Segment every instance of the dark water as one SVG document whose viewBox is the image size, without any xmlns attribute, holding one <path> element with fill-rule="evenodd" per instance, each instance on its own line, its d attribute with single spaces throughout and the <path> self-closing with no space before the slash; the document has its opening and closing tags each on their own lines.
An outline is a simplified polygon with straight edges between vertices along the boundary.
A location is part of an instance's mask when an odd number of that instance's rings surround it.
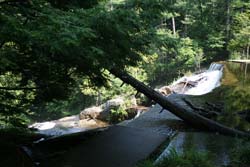
<svg viewBox="0 0 250 167">
<path fill-rule="evenodd" d="M 220 62 L 224 65 L 223 72 L 223 76 L 221 80 L 221 86 L 215 89 L 210 93 L 200 96 L 191 96 L 190 98 L 195 105 L 206 109 L 211 111 L 215 111 L 220 114 L 211 118 L 221 123 L 230 127 L 239 129 L 250 133 L 250 64 L 244 63 L 224 62 Z M 185 131 L 183 132 L 179 132 L 177 136 L 173 139 L 160 156 L 156 162 L 161 160 L 164 157 L 169 155 L 172 149 L 176 149 L 177 153 L 182 153 L 189 150 L 194 150 L 198 152 L 205 152 L 210 154 L 215 166 L 225 166 L 230 164 L 231 155 L 231 151 L 237 148 L 240 143 L 240 139 L 235 138 L 221 135 L 213 133 L 203 132 L 189 132 Z"/>
<path fill-rule="evenodd" d="M 240 141 L 239 139 L 212 133 L 202 132 L 179 132 L 177 136 L 173 139 L 160 156 L 156 162 L 161 160 L 165 157 L 169 155 L 172 149 L 176 150 L 178 154 L 182 154 L 183 152 L 192 150 L 196 152 L 203 152 L 208 154 L 210 159 L 211 159 L 215 166 L 225 166 L 230 164 L 231 152 L 236 148 Z"/>
<path fill-rule="evenodd" d="M 222 115 L 217 118 L 218 121 L 223 123 L 227 125 L 228 126 L 236 128 L 245 131 L 250 131 L 250 76 L 250 64 L 244 63 L 239 63 L 227 62 L 224 66 L 224 75 L 222 81 L 222 90 L 224 86 L 225 87 L 228 88 L 221 93 L 224 104 L 223 108 Z"/>
<path fill-rule="evenodd" d="M 223 76 L 221 80 L 221 86 L 215 89 L 210 93 L 200 96 L 193 96 L 192 99 L 197 106 L 201 106 L 206 109 L 210 111 L 214 111 L 219 114 L 211 118 L 227 126 L 238 129 L 243 131 L 250 132 L 250 64 L 245 63 L 225 62 L 220 62 L 224 65 L 223 72 Z"/>
<path fill-rule="evenodd" d="M 250 86 L 250 64 L 248 63 L 242 63 L 230 62 L 226 62 L 225 64 L 229 71 L 233 73 L 238 80 L 237 84 L 241 85 L 242 86 Z"/>
</svg>

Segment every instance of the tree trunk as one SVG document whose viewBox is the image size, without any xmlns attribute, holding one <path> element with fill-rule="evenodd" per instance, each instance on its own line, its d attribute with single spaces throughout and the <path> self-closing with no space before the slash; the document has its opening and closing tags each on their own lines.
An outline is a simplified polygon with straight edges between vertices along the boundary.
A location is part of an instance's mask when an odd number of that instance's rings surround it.
<svg viewBox="0 0 250 167">
<path fill-rule="evenodd" d="M 185 121 L 199 128 L 201 128 L 209 130 L 218 132 L 222 134 L 234 136 L 250 137 L 250 134 L 234 129 L 230 128 L 219 123 L 215 121 L 211 120 L 196 113 L 189 107 L 181 105 L 177 101 L 181 99 L 179 98 L 180 99 L 172 98 L 170 97 L 174 95 L 172 95 L 168 97 L 163 96 L 163 95 L 151 88 L 147 86 L 143 83 L 137 80 L 125 72 L 115 69 L 111 69 L 110 72 L 111 73 L 122 80 L 124 82 L 132 86 L 138 91 L 142 93 L 159 104 L 164 108 L 168 110 Z"/>
<path fill-rule="evenodd" d="M 184 31 L 183 36 L 186 37 L 187 37 L 187 31 L 188 27 L 187 29 L 187 24 L 186 22 L 184 25 Z M 185 18 L 184 16 L 185 23 L 187 20 L 187 12 L 185 10 Z"/>
<path fill-rule="evenodd" d="M 227 11 L 226 26 L 226 31 L 227 43 L 229 41 L 230 37 L 230 25 L 231 27 L 230 22 L 230 10 L 231 2 L 230 1 L 232 0 L 227 0 Z"/>
<path fill-rule="evenodd" d="M 248 67 L 248 63 L 245 63 L 245 69 L 244 76 L 246 80 L 247 78 L 247 73 Z"/>
<path fill-rule="evenodd" d="M 110 0 L 110 9 L 112 12 L 113 8 L 113 0 Z"/>
<path fill-rule="evenodd" d="M 250 45 L 248 43 L 246 53 L 246 59 L 250 58 L 249 57 L 249 51 Z"/>
<path fill-rule="evenodd" d="M 176 35 L 176 30 L 175 23 L 175 19 L 173 15 L 172 20 L 172 25 L 173 35 Z"/>
<path fill-rule="evenodd" d="M 97 93 L 96 106 L 98 106 L 102 104 L 102 98 L 100 90 L 99 89 Z"/>
<path fill-rule="evenodd" d="M 243 49 L 242 53 L 242 57 L 240 58 L 244 59 L 245 57 L 245 49 Z"/>
<path fill-rule="evenodd" d="M 198 0 L 199 6 L 198 7 L 200 11 L 200 19 L 202 19 L 203 13 L 202 5 L 202 1 L 200 0 Z"/>
</svg>

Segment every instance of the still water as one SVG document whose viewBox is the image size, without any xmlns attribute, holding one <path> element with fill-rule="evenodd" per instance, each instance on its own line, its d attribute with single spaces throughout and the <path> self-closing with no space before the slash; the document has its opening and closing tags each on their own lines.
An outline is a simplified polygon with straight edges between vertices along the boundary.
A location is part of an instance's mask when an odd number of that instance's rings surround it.
<svg viewBox="0 0 250 167">
<path fill-rule="evenodd" d="M 214 111 L 219 114 L 211 118 L 227 126 L 238 129 L 244 131 L 250 132 L 250 70 L 250 64 L 246 63 L 224 62 L 220 62 L 223 66 L 223 70 L 221 74 L 215 73 L 207 78 L 206 83 L 200 83 L 200 87 L 197 86 L 198 89 L 196 91 L 196 87 L 192 88 L 193 90 L 188 91 L 187 94 L 192 95 L 202 95 L 200 96 L 190 96 L 191 100 L 193 101 L 195 105 L 206 109 L 212 111 Z M 210 93 L 204 94 L 200 93 L 201 91 L 207 89 L 207 85 L 212 91 Z M 214 71 L 210 71 L 210 73 Z M 212 86 L 214 89 L 212 90 Z"/>
</svg>

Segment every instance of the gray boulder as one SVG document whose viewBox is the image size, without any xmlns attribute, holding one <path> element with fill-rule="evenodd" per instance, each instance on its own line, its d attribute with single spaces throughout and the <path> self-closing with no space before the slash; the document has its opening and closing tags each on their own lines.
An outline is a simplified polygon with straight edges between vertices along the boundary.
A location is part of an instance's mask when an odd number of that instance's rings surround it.
<svg viewBox="0 0 250 167">
<path fill-rule="evenodd" d="M 80 112 L 79 117 L 80 120 L 85 119 L 93 119 L 97 118 L 98 115 L 100 115 L 100 113 L 104 110 L 100 107 L 102 106 L 96 106 L 98 107 L 93 107 L 87 108 Z"/>
<path fill-rule="evenodd" d="M 119 98 L 109 100 L 105 103 L 99 106 L 92 107 L 85 109 L 84 110 L 80 112 L 79 117 L 80 120 L 85 119 L 95 119 L 104 120 L 104 121 L 108 119 L 109 115 L 110 115 L 111 109 L 117 109 L 124 104 L 124 99 L 121 97 L 117 97 Z"/>
</svg>

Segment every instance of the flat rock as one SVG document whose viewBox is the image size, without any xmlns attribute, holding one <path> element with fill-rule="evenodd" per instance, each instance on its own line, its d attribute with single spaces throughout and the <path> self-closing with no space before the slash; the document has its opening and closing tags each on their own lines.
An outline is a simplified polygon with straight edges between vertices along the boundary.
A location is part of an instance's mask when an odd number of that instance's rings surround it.
<svg viewBox="0 0 250 167">
<path fill-rule="evenodd" d="M 84 128 L 89 128 L 87 129 L 96 128 L 109 126 L 109 124 L 105 122 L 99 120 L 91 119 L 82 119 L 84 120 L 79 120 L 78 125 L 79 127 Z"/>
<path fill-rule="evenodd" d="M 161 106 L 157 104 L 151 108 L 146 112 L 139 117 L 135 119 L 130 121 L 126 121 L 119 124 L 120 125 L 130 127 L 145 129 L 148 131 L 151 131 L 156 132 L 170 136 L 171 136 L 174 130 L 179 130 L 178 126 L 181 125 L 185 124 L 184 123 L 181 119 L 177 117 L 173 114 L 166 110 L 162 110 L 162 108 Z"/>
<path fill-rule="evenodd" d="M 47 167 L 57 166 L 64 167 L 131 167 L 135 166 L 137 162 L 144 159 L 154 151 L 160 144 L 166 140 L 166 135 L 148 131 L 144 129 L 133 128 L 129 127 L 119 126 L 113 126 L 102 132 L 98 134 L 89 140 L 85 140 L 68 150 L 62 155 L 58 157 L 47 158 L 39 162 L 40 166 Z"/>
<path fill-rule="evenodd" d="M 54 145 L 50 147 L 48 145 L 44 151 L 43 147 L 40 149 L 33 145 L 33 150 L 43 156 L 33 157 L 34 161 L 40 163 L 40 166 L 45 167 L 53 167 L 57 166 L 62 167 L 134 167 L 138 161 L 145 159 L 161 145 L 168 138 L 173 135 L 174 129 L 170 126 L 175 125 L 183 124 L 183 121 L 166 110 L 159 112 L 163 109 L 158 105 L 153 106 L 150 110 L 139 117 L 130 121 L 123 122 L 119 125 L 110 127 L 106 130 L 100 132 L 93 135 L 85 135 L 92 137 L 88 138 L 78 138 L 71 144 L 61 137 L 61 142 L 65 144 Z M 79 120 L 80 124 L 82 121 L 83 125 L 90 124 L 88 125 L 95 124 L 94 120 L 85 120 Z M 46 140 L 42 143 L 46 144 Z M 38 158 L 43 157 L 45 158 Z"/>
</svg>

